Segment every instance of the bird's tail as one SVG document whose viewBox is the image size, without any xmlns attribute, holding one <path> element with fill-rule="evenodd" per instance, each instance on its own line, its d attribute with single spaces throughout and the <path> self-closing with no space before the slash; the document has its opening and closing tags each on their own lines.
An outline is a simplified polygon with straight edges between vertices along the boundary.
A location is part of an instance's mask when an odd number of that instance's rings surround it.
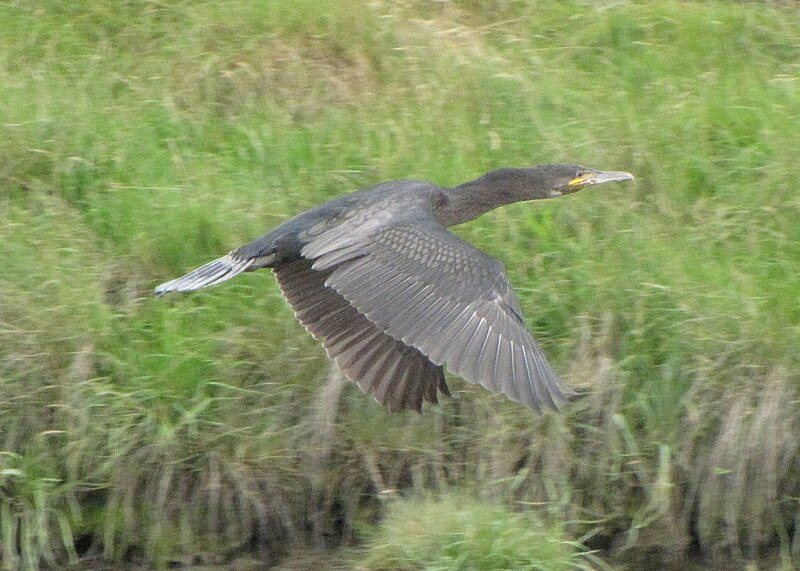
<svg viewBox="0 0 800 571">
<path fill-rule="evenodd" d="M 155 295 L 160 296 L 172 292 L 188 292 L 215 285 L 228 280 L 243 272 L 248 271 L 257 259 L 251 258 L 240 258 L 234 257 L 235 251 L 224 256 L 195 269 L 181 277 L 164 283 L 155 288 Z"/>
</svg>

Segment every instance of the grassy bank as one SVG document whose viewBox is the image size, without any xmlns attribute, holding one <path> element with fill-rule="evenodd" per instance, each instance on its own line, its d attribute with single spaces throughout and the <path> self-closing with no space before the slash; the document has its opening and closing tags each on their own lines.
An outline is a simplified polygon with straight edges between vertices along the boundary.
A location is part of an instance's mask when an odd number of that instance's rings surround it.
<svg viewBox="0 0 800 571">
<path fill-rule="evenodd" d="M 794 11 L 776 4 L 623 2 L 215 2 L 134 0 L 73 5 L 20 1 L 0 5 L 0 509 L 0 551 L 5 569 L 94 556 L 159 564 L 217 560 L 249 550 L 272 562 L 294 547 L 333 547 L 365 541 L 380 554 L 391 537 L 363 530 L 382 522 L 388 493 L 415 496 L 465 488 L 486 504 L 474 508 L 483 521 L 541 521 L 541 534 L 560 542 L 553 560 L 579 562 L 575 540 L 609 558 L 648 553 L 745 561 L 770 553 L 788 565 L 799 556 L 800 394 L 800 234 L 796 158 L 800 153 L 800 39 Z M 249 275 L 198 295 L 153 299 L 151 288 L 325 200 L 378 181 L 414 177 L 453 185 L 496 167 L 566 161 L 636 173 L 634 186 L 603 188 L 540 204 L 518 204 L 489 214 L 456 232 L 505 262 L 530 326 L 564 379 L 587 394 L 562 414 L 540 417 L 453 378 L 460 398 L 422 413 L 392 415 L 332 374 L 322 350 L 297 326 L 269 274 Z M 385 529 L 402 529 L 402 520 L 438 512 L 395 509 Z"/>
</svg>

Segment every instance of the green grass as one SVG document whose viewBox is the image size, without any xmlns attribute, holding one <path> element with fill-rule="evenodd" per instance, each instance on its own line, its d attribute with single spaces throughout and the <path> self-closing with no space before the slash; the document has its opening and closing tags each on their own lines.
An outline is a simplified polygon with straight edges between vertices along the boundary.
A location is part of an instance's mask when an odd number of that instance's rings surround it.
<svg viewBox="0 0 800 571">
<path fill-rule="evenodd" d="M 464 492 L 448 495 L 437 500 L 395 500 L 390 503 L 380 528 L 370 535 L 352 567 L 361 571 L 403 570 L 408 571 L 424 569 L 449 570 L 494 570 L 498 569 L 539 570 L 592 569 L 602 568 L 602 563 L 565 538 L 557 529 L 549 529 L 529 513 L 520 514 L 482 500 Z"/>
<path fill-rule="evenodd" d="M 0 474 L 0 559 L 4 568 L 28 568 L 94 554 L 164 566 L 172 562 L 215 561 L 258 545 L 276 558 L 291 548 L 334 546 L 359 541 L 362 525 L 387 517 L 368 549 L 391 545 L 392 525 L 415 514 L 381 502 L 385 490 L 424 491 L 466 487 L 488 502 L 470 507 L 517 527 L 528 516 L 613 558 L 656 552 L 745 561 L 775 552 L 787 566 L 798 560 L 800 329 L 800 196 L 795 190 L 800 84 L 796 79 L 800 40 L 794 11 L 777 3 L 687 2 L 282 2 L 94 2 L 87 5 L 21 1 L 0 5 Z M 636 184 L 594 189 L 564 199 L 506 207 L 456 231 L 504 262 L 532 329 L 566 381 L 588 394 L 561 414 L 540 417 L 456 379 L 450 383 L 462 398 L 416 414 L 392 415 L 330 374 L 324 352 L 297 326 L 269 274 L 251 275 L 198 295 L 154 299 L 151 287 L 249 240 L 304 209 L 368 184 L 412 176 L 452 185 L 496 167 L 570 161 L 636 173 Z M 530 506 L 508 517 L 500 506 Z"/>
</svg>

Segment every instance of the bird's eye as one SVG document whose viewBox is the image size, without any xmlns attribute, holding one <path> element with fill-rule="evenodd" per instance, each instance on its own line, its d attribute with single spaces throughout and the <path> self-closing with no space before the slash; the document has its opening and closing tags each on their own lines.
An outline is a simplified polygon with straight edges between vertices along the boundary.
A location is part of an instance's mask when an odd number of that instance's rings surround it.
<svg viewBox="0 0 800 571">
<path fill-rule="evenodd" d="M 575 178 L 580 178 L 584 177 L 587 173 L 587 172 L 583 170 L 576 171 Z"/>
</svg>

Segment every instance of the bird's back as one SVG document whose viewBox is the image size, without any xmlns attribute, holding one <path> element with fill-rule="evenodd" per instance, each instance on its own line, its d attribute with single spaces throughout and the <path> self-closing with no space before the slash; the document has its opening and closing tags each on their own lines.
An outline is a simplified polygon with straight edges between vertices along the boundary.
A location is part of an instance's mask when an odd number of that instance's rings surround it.
<svg viewBox="0 0 800 571">
<path fill-rule="evenodd" d="M 270 267 L 277 263 L 287 262 L 300 257 L 302 248 L 320 234 L 338 228 L 353 241 L 366 240 L 368 236 L 402 219 L 423 219 L 429 215 L 431 199 L 440 188 L 429 182 L 413 180 L 401 180 L 379 184 L 342 196 L 303 213 L 283 223 L 260 238 L 234 251 L 242 258 L 256 258 L 274 254 L 275 258 L 253 268 Z"/>
<path fill-rule="evenodd" d="M 401 220 L 424 220 L 431 217 L 431 202 L 440 190 L 436 185 L 425 181 L 411 180 L 401 180 L 383 183 L 362 189 L 340 197 L 291 218 L 255 240 L 178 278 L 157 286 L 154 292 L 159 296 L 171 292 L 185 292 L 213 286 L 230 279 L 241 273 L 266 268 L 275 268 L 299 259 L 303 256 L 303 248 L 322 234 L 335 235 L 353 242 L 365 242 L 371 234 Z"/>
</svg>

